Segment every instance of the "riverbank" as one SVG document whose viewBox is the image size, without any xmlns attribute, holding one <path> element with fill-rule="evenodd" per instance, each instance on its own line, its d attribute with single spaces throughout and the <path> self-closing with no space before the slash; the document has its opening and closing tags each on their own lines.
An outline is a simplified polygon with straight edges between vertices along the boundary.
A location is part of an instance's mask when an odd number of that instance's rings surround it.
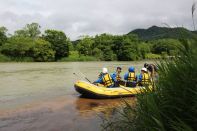
<svg viewBox="0 0 197 131">
<path fill-rule="evenodd" d="M 77 51 L 71 51 L 69 56 L 67 57 L 62 58 L 56 61 L 57 62 L 73 62 L 88 61 L 104 61 L 101 59 L 97 58 L 93 56 L 89 56 L 79 55 Z M 0 54 L 0 62 L 35 62 L 33 58 L 29 57 L 12 57 L 6 56 L 2 54 Z M 145 55 L 145 59 L 140 59 L 137 61 L 148 60 L 152 60 L 165 59 L 169 57 L 170 56 L 165 55 L 153 54 L 150 53 Z M 115 61 L 117 60 L 112 60 Z"/>
</svg>

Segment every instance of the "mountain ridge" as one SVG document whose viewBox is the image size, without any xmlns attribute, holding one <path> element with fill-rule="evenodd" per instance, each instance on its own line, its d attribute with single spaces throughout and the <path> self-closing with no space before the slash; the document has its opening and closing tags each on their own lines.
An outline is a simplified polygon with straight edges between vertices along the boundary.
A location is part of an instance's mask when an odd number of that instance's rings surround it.
<svg viewBox="0 0 197 131">
<path fill-rule="evenodd" d="M 168 38 L 179 39 L 183 38 L 190 39 L 197 39 L 197 31 L 191 31 L 185 28 L 181 27 L 169 28 L 171 27 L 160 27 L 153 25 L 155 26 L 152 26 L 146 29 L 136 29 L 128 33 L 127 35 L 131 34 L 135 34 L 138 35 L 139 38 L 143 40 L 152 40 Z"/>
</svg>

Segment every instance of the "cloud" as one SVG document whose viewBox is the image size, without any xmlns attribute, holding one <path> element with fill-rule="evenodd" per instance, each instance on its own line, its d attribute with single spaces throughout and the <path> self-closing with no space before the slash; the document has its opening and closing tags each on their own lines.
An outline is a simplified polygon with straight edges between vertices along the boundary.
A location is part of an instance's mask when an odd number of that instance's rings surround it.
<svg viewBox="0 0 197 131">
<path fill-rule="evenodd" d="M 52 29 L 63 30 L 71 39 L 75 39 L 81 35 L 93 35 L 103 33 L 122 34 L 127 33 L 132 30 L 138 28 L 146 28 L 150 26 L 155 25 L 162 26 L 162 23 L 166 23 L 172 26 L 184 26 L 190 29 L 192 28 L 191 13 L 191 7 L 193 0 L 139 0 L 55 0 L 36 0 L 32 1 L 26 0 L 8 0 L 4 1 L 1 1 L 0 8 L 0 26 L 6 26 L 12 34 L 16 30 L 22 28 L 25 24 L 33 22 L 37 22 L 42 26 L 42 30 L 48 29 Z"/>
</svg>

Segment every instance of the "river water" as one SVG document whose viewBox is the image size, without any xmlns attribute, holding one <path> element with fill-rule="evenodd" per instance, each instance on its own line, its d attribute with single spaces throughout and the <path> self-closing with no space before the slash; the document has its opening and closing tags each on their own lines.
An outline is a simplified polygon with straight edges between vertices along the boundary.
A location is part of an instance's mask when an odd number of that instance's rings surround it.
<svg viewBox="0 0 197 131">
<path fill-rule="evenodd" d="M 74 84 L 76 80 L 83 79 L 84 75 L 92 81 L 96 79 L 102 67 L 107 67 L 110 73 L 114 72 L 117 66 L 121 66 L 123 69 L 122 76 L 129 66 L 135 66 L 137 72 L 139 72 L 145 61 L 140 61 L 136 62 L 81 62 L 37 63 L 0 63 L 0 131 L 60 131 L 64 130 L 69 131 L 101 131 L 100 125 L 102 121 L 100 114 L 107 115 L 110 110 L 120 105 L 122 100 L 120 99 L 101 99 L 103 100 L 82 98 L 74 89 Z M 136 98 L 126 98 L 132 101 Z M 75 72 L 78 76 L 73 75 Z"/>
</svg>

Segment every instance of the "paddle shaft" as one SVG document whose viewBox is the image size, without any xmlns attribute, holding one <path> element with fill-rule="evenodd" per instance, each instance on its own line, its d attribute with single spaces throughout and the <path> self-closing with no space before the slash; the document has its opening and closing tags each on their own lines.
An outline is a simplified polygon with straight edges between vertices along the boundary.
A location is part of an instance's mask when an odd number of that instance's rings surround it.
<svg viewBox="0 0 197 131">
<path fill-rule="evenodd" d="M 93 83 L 87 78 L 84 74 L 84 77 L 88 82 Z M 79 76 L 75 73 L 72 73 L 77 76 Z"/>
<path fill-rule="evenodd" d="M 85 76 L 87 75 L 84 75 L 79 69 L 79 71 L 83 76 L 85 79 L 91 83 L 93 83 Z"/>
</svg>

